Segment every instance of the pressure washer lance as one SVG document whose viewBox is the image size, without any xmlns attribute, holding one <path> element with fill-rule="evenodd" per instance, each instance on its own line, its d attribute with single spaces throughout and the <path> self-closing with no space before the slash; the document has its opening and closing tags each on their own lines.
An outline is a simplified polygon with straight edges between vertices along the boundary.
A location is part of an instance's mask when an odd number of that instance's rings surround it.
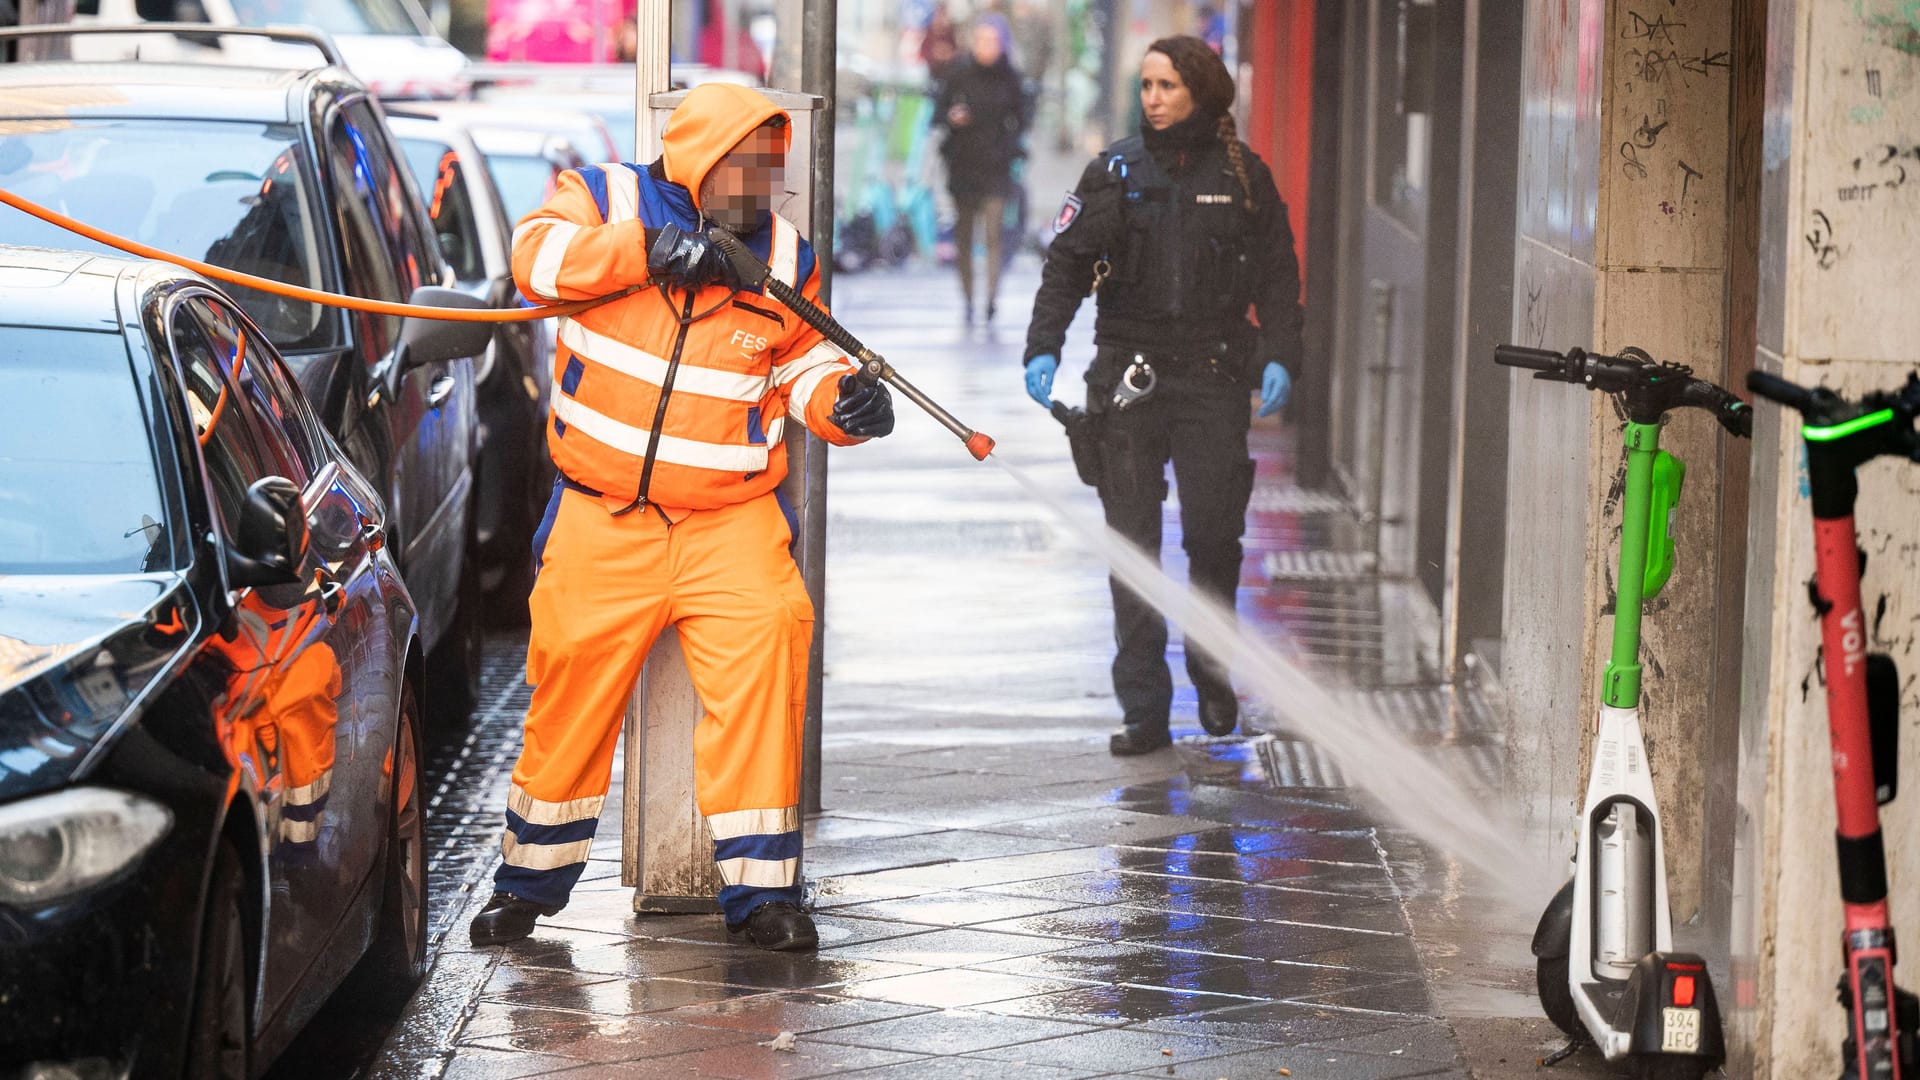
<svg viewBox="0 0 1920 1080">
<path fill-rule="evenodd" d="M 866 384 L 884 380 L 963 441 L 969 452 L 978 460 L 983 460 L 994 450 L 995 442 L 989 435 L 970 429 L 899 374 L 893 366 L 862 343 L 832 317 L 794 288 L 772 276 L 769 267 L 756 256 L 733 233 L 716 224 L 708 229 L 707 236 L 723 253 L 745 286 L 762 288 L 831 342 L 859 361 L 858 380 Z"/>
</svg>

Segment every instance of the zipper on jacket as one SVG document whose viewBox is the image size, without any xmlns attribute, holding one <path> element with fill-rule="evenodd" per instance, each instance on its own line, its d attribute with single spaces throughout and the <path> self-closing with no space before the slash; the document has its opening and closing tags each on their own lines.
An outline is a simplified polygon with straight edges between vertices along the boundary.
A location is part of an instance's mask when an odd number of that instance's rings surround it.
<svg viewBox="0 0 1920 1080">
<path fill-rule="evenodd" d="M 626 507 L 614 512 L 612 516 L 619 516 L 647 505 L 651 478 L 670 398 L 690 326 L 696 291 L 688 288 L 684 306 L 679 318 L 679 327 L 667 370 L 662 382 L 659 400 L 650 433 L 636 499 Z"/>
</svg>

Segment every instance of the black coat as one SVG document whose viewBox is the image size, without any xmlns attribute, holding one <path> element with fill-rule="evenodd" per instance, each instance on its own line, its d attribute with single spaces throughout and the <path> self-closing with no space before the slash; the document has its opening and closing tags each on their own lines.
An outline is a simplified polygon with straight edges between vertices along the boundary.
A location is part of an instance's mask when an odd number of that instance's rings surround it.
<svg viewBox="0 0 1920 1080">
<path fill-rule="evenodd" d="M 1247 383 L 1258 386 L 1266 363 L 1277 361 L 1297 372 L 1302 350 L 1299 266 L 1287 213 L 1267 166 L 1245 144 L 1240 144 L 1251 191 L 1251 210 L 1224 146 L 1198 120 L 1182 141 L 1148 150 L 1147 141 L 1136 135 L 1112 145 L 1091 163 L 1058 215 L 1029 329 L 1025 357 L 1059 353 L 1069 324 L 1094 283 L 1096 268 L 1104 259 L 1109 272 L 1098 290 L 1095 341 L 1104 347 L 1177 357 L 1231 360 Z"/>
<path fill-rule="evenodd" d="M 1021 141 L 1028 124 L 1028 105 L 1019 74 L 1004 57 L 997 64 L 983 67 L 970 59 L 951 67 L 936 99 L 934 125 L 948 131 L 940 149 L 947 166 L 949 191 L 956 197 L 1010 196 L 1013 192 L 1012 170 L 1014 161 L 1025 154 Z M 954 127 L 948 117 L 954 106 L 964 106 L 971 115 L 969 124 Z"/>
</svg>

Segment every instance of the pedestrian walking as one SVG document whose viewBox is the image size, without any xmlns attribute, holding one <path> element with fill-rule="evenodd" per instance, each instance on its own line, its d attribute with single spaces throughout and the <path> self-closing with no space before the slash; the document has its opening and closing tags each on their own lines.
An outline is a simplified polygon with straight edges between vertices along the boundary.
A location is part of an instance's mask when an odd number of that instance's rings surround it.
<svg viewBox="0 0 1920 1080">
<path fill-rule="evenodd" d="M 932 91 L 937 95 L 939 88 L 959 53 L 959 46 L 951 15 L 945 0 L 939 0 L 932 10 L 919 47 L 919 57 L 926 66 Z"/>
<path fill-rule="evenodd" d="M 1085 295 L 1096 289 L 1095 357 L 1086 375 L 1089 422 L 1070 426 L 1083 479 L 1097 484 L 1107 523 L 1157 561 L 1169 461 L 1180 492 L 1181 525 L 1191 588 L 1233 610 L 1242 557 L 1241 541 L 1255 469 L 1247 450 L 1251 391 L 1258 388 L 1262 417 L 1280 409 L 1290 392 L 1288 368 L 1301 357 L 1300 277 L 1288 215 L 1267 166 L 1237 138 L 1230 109 L 1236 90 L 1223 63 L 1203 40 L 1182 35 L 1153 42 L 1141 65 L 1141 131 L 1108 147 L 1090 164 L 1057 215 L 1024 351 L 1028 394 L 1047 406 L 1065 333 Z M 1109 741 L 1116 755 L 1142 754 L 1168 745 L 1172 679 L 1164 656 L 1169 634 L 1163 617 L 1116 578 L 1111 580 L 1117 650 L 1111 673 L 1125 724 Z M 1228 669 L 1189 638 L 1186 667 L 1198 691 L 1200 724 L 1210 734 L 1230 734 L 1239 718 Z"/>
<path fill-rule="evenodd" d="M 976 20 L 971 35 L 971 51 L 967 61 L 951 68 L 936 101 L 934 123 L 947 131 L 940 150 L 946 166 L 948 185 L 957 213 L 954 235 L 956 263 L 965 303 L 965 320 L 971 325 L 975 314 L 974 237 L 977 230 L 985 233 L 986 258 L 984 292 L 986 322 L 995 317 L 998 284 L 1003 264 L 1003 228 L 1008 201 L 1015 197 L 1014 162 L 1024 156 L 1023 138 L 1028 124 L 1028 106 L 1020 75 L 1009 60 L 1009 28 L 1004 17 L 989 12 Z"/>
<path fill-rule="evenodd" d="M 694 732 L 696 797 L 712 836 L 722 885 L 718 898 L 729 930 L 766 950 L 812 949 L 818 942 L 795 876 L 803 839 L 797 802 L 813 608 L 789 553 L 792 526 L 775 491 L 788 470 L 782 428 L 791 420 L 839 446 L 890 433 L 894 415 L 885 386 L 859 383 L 852 360 L 802 321 L 741 284 L 704 233 L 709 222 L 729 228 L 784 281 L 818 303 L 817 255 L 792 224 L 770 212 L 793 131 L 788 115 L 755 90 L 717 81 L 695 87 L 672 113 L 655 163 L 585 166 L 563 173 L 557 193 L 515 229 L 512 264 L 517 285 L 536 302 L 553 303 L 633 290 L 625 297 L 559 321 L 548 446 L 560 476 L 536 538 L 527 679 L 535 688 L 511 788 L 494 895 L 470 927 L 475 944 L 498 944 L 528 936 L 537 917 L 560 911 L 583 870 L 606 795 L 622 717 L 645 657 L 662 629 L 676 626 L 704 713 Z"/>
</svg>

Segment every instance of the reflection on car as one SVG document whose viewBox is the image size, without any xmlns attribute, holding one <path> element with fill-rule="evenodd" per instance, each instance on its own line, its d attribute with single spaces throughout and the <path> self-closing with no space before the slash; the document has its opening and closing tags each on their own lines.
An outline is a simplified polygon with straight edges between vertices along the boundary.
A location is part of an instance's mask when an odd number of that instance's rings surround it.
<svg viewBox="0 0 1920 1080">
<path fill-rule="evenodd" d="M 99 228 L 174 253 L 290 284 L 386 301 L 479 307 L 481 300 L 441 287 L 455 283 L 411 176 L 400 160 L 380 106 L 363 85 L 337 66 L 281 70 L 166 62 L 95 63 L 49 61 L 0 65 L 0 186 Z M 232 294 L 286 358 L 326 426 L 375 485 L 390 516 L 391 542 L 420 611 L 430 677 L 423 704 L 436 720 L 464 721 L 479 686 L 478 568 L 468 559 L 476 425 L 472 356 L 483 355 L 492 330 L 485 324 L 407 321 L 324 306 L 239 287 Z M 0 209 L 0 231 L 9 241 L 103 252 L 108 249 L 9 208 Z M 418 332 L 448 333 L 464 331 L 470 347 L 430 357 L 410 345 Z M 56 36 L 63 28 L 42 28 L 35 35 Z"/>
<path fill-rule="evenodd" d="M 319 422 L 262 328 L 204 279 L 163 264 L 0 245 L 0 1003 L 0 1061 L 36 1076 L 247 1076 L 259 1074 L 344 979 L 385 1000 L 409 992 L 423 966 L 426 905 L 416 690 L 421 676 L 418 619 L 391 552 L 381 498 Z"/>
</svg>

